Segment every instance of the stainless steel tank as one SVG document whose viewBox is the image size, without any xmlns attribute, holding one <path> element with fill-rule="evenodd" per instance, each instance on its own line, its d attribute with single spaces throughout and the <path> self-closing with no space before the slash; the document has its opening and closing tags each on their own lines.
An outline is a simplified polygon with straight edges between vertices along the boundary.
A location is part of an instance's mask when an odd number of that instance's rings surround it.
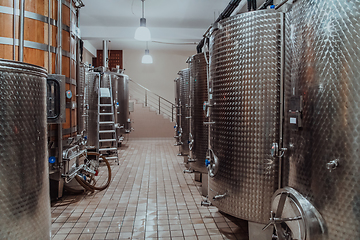
<svg viewBox="0 0 360 240">
<path fill-rule="evenodd" d="M 176 139 L 175 144 L 175 146 L 179 145 L 181 140 L 180 139 L 180 125 L 181 119 L 180 110 L 180 78 L 176 78 L 174 81 L 175 95 L 175 106 L 176 116 L 176 120 L 174 128 L 175 130 L 175 134 L 174 138 Z"/>
<path fill-rule="evenodd" d="M 270 215 L 271 197 L 278 186 L 278 161 L 273 159 L 270 154 L 271 144 L 279 141 L 280 98 L 282 70 L 281 60 L 283 37 L 283 14 L 268 10 L 262 10 L 236 15 L 220 21 L 219 25 L 213 27 L 210 39 L 210 77 L 212 105 L 211 109 L 212 113 L 211 122 L 215 122 L 211 128 L 211 150 L 209 150 L 209 156 L 211 163 L 209 167 L 209 199 L 220 210 L 233 216 L 256 223 L 267 223 Z"/>
<path fill-rule="evenodd" d="M 293 188 L 305 197 L 320 213 L 326 224 L 325 234 L 312 236 L 311 240 L 324 239 L 328 240 L 349 239 L 360 239 L 360 176 L 359 172 L 360 162 L 360 77 L 360 43 L 359 39 L 360 31 L 359 25 L 360 19 L 360 1 L 316 0 L 303 0 L 295 3 L 287 14 L 286 20 L 287 36 L 287 55 L 285 137 L 286 148 L 283 175 L 283 186 Z"/>
<path fill-rule="evenodd" d="M 203 173 L 207 173 L 207 169 L 205 165 L 206 153 L 208 146 L 208 126 L 203 123 L 207 121 L 206 113 L 203 109 L 204 103 L 208 101 L 208 91 L 207 82 L 208 64 L 209 53 L 199 53 L 191 57 L 189 65 L 190 71 L 190 124 L 189 143 L 190 155 L 191 161 L 189 162 L 190 168 L 196 171 Z"/>
<path fill-rule="evenodd" d="M 125 133 L 129 133 L 131 131 L 131 127 L 129 121 L 129 76 L 122 73 L 112 73 L 111 76 L 112 85 L 113 99 L 115 106 L 115 108 L 114 108 L 116 112 L 115 117 L 115 121 L 120 127 L 121 128 L 117 128 L 117 137 L 119 137 Z"/>
<path fill-rule="evenodd" d="M 51 225 L 47 151 L 46 85 L 47 73 L 46 69 L 33 65 L 12 61 L 0 60 L 0 132 L 0 211 L 0 239 L 50 239 L 50 229 Z"/>
<path fill-rule="evenodd" d="M 189 153 L 189 123 L 190 125 L 189 118 L 189 110 L 188 112 L 189 106 L 189 88 L 190 72 L 189 68 L 181 70 L 178 74 L 180 81 L 180 114 L 180 142 L 182 143 L 180 146 L 180 154 L 186 158 L 188 158 L 187 157 Z"/>
<path fill-rule="evenodd" d="M 98 103 L 99 85 L 100 73 L 96 72 L 86 72 L 85 75 L 85 95 L 84 93 L 85 99 L 85 106 L 88 110 L 88 113 L 86 117 L 87 145 L 91 148 L 99 149 L 99 135 L 98 130 L 99 132 L 98 125 L 99 118 L 98 111 Z"/>
</svg>

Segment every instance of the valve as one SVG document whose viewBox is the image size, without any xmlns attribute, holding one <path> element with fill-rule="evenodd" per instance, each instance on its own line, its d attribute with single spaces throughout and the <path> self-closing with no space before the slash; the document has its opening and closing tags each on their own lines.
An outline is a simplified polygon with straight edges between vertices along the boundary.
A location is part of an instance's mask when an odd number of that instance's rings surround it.
<svg viewBox="0 0 360 240">
<path fill-rule="evenodd" d="M 273 143 L 271 149 L 271 156 L 274 157 L 278 157 L 280 158 L 284 156 L 285 152 L 286 150 L 287 152 L 287 148 L 279 148 L 279 147 L 278 143 Z"/>
<path fill-rule="evenodd" d="M 331 172 L 331 171 L 336 169 L 339 165 L 339 159 L 334 159 L 336 160 L 333 160 L 329 162 L 326 164 L 326 168 Z"/>
<path fill-rule="evenodd" d="M 210 164 L 210 161 L 207 159 L 205 159 L 205 165 L 207 168 Z"/>
</svg>

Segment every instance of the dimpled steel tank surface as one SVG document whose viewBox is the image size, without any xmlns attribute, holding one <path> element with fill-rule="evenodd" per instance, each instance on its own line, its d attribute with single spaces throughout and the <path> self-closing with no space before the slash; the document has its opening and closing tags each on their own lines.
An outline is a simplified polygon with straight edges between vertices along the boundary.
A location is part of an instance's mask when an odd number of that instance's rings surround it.
<svg viewBox="0 0 360 240">
<path fill-rule="evenodd" d="M 185 155 L 185 162 L 189 152 L 189 127 L 190 121 L 187 117 L 189 116 L 189 104 L 189 88 L 190 72 L 189 68 L 181 70 L 178 74 L 179 74 L 180 79 L 180 95 L 181 117 L 180 122 L 181 134 L 181 138 L 182 145 L 180 145 L 180 152 L 184 157 Z"/>
<path fill-rule="evenodd" d="M 206 114 L 203 108 L 204 102 L 208 100 L 207 77 L 207 63 L 205 57 L 209 57 L 208 53 L 204 54 L 205 53 L 200 53 L 193 56 L 192 57 L 190 65 L 190 94 L 191 98 L 190 113 L 191 117 L 190 122 L 190 132 L 191 134 L 189 138 L 190 142 L 189 144 L 190 148 L 190 157 L 194 158 L 195 162 L 190 162 L 191 169 L 204 173 L 207 173 L 207 169 L 205 165 L 206 152 L 208 147 L 208 126 L 203 124 L 206 120 Z"/>
<path fill-rule="evenodd" d="M 10 61 L 0 60 L 0 122 L 1 126 L 0 133 L 0 239 L 50 239 L 50 204 L 48 171 L 47 154 L 46 83 L 47 73 L 45 69 L 33 65 Z"/>
<path fill-rule="evenodd" d="M 214 176 L 209 178 L 209 197 L 213 204 L 221 211 L 242 219 L 259 223 L 268 223 L 270 213 L 271 197 L 278 185 L 278 161 L 270 156 L 270 150 L 273 142 L 279 142 L 280 90 L 281 74 L 281 57 L 283 14 L 265 10 L 236 15 L 221 21 L 221 27 L 213 31 L 210 41 L 210 75 L 213 87 L 213 104 L 211 121 L 215 122 L 211 129 L 211 148 L 218 159 L 218 168 Z M 215 197 L 217 194 L 220 198 Z"/>
<path fill-rule="evenodd" d="M 287 38 L 287 71 L 286 98 L 291 99 L 286 106 L 288 110 L 285 117 L 286 129 L 285 142 L 289 151 L 285 153 L 283 186 L 290 186 L 305 196 L 321 214 L 325 221 L 327 228 L 327 236 L 320 236 L 314 239 L 338 240 L 343 239 L 360 240 L 360 234 L 360 64 L 360 1 L 320 0 L 305 0 L 296 2 L 286 16 Z M 294 124 L 290 124 L 291 112 L 296 111 L 296 100 L 301 102 L 299 109 L 301 113 L 301 126 Z"/>
</svg>

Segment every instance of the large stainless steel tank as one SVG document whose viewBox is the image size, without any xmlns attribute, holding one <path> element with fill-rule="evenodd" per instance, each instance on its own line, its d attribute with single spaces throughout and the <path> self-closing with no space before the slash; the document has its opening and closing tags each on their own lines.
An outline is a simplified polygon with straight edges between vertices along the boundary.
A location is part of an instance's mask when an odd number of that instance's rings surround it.
<svg viewBox="0 0 360 240">
<path fill-rule="evenodd" d="M 295 3 L 286 18 L 287 36 L 287 68 L 285 132 L 285 142 L 288 149 L 285 153 L 283 186 L 291 187 L 308 199 L 320 213 L 326 223 L 327 235 L 312 236 L 311 240 L 324 239 L 328 240 L 349 239 L 360 239 L 360 119 L 360 44 L 359 40 L 360 30 L 360 1 L 316 0 L 303 0 Z"/>
<path fill-rule="evenodd" d="M 99 148 L 98 144 L 99 140 L 98 125 L 99 118 L 98 117 L 98 103 L 99 85 L 100 73 L 96 72 L 86 72 L 85 75 L 85 95 L 84 93 L 85 99 L 85 105 L 88 109 L 88 113 L 86 119 L 87 144 L 90 147 L 97 149 Z"/>
<path fill-rule="evenodd" d="M 129 76 L 122 73 L 112 73 L 111 79 L 112 83 L 113 95 L 113 100 L 115 104 L 114 108 L 116 112 L 115 117 L 115 121 L 120 127 L 121 128 L 117 128 L 117 135 L 119 138 L 122 134 L 126 133 L 128 133 L 131 131 L 131 127 L 128 120 L 129 118 L 129 85 L 128 87 L 129 81 Z"/>
<path fill-rule="evenodd" d="M 283 14 L 268 10 L 251 12 L 238 15 L 220 21 L 220 26 L 214 26 L 210 40 L 210 71 L 213 103 L 211 121 L 215 122 L 211 128 L 211 162 L 209 174 L 209 197 L 211 201 L 219 210 L 239 218 L 258 223 L 268 223 L 271 202 L 271 197 L 278 186 L 278 162 L 270 156 L 271 143 L 279 141 L 280 97 L 281 75 L 282 77 L 281 60 Z"/>
<path fill-rule="evenodd" d="M 181 70 L 178 74 L 179 75 L 180 87 L 180 120 L 180 140 L 182 143 L 180 146 L 180 154 L 186 157 L 188 156 L 189 152 L 189 123 L 190 125 L 189 118 L 189 110 L 188 112 L 189 106 L 189 88 L 190 72 L 189 68 Z"/>
<path fill-rule="evenodd" d="M 203 123 L 207 121 L 205 110 L 203 110 L 204 102 L 208 101 L 208 90 L 207 83 L 208 63 L 209 53 L 200 53 L 192 56 L 189 64 L 190 68 L 190 124 L 189 143 L 190 155 L 191 161 L 189 162 L 190 168 L 196 171 L 203 173 L 207 173 L 207 169 L 205 165 L 206 153 L 208 146 L 208 126 Z"/>
<path fill-rule="evenodd" d="M 0 60 L 0 137 L 0 239 L 50 239 L 50 206 L 47 152 L 46 86 L 47 73 L 46 69 L 33 65 L 12 61 Z"/>
<path fill-rule="evenodd" d="M 181 111 L 180 104 L 180 78 L 176 78 L 174 81 L 175 93 L 175 100 L 176 118 L 176 123 L 174 127 L 175 131 L 175 135 L 174 138 L 176 139 L 175 144 L 175 145 L 179 145 L 180 143 L 180 139 L 179 135 L 180 133 L 180 126 L 181 118 L 180 109 Z"/>
</svg>

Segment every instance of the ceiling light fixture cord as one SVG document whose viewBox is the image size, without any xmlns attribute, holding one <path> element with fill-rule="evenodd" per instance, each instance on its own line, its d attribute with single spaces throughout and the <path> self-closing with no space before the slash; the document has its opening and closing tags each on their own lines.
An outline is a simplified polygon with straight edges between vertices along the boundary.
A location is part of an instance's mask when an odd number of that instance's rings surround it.
<svg viewBox="0 0 360 240">
<path fill-rule="evenodd" d="M 144 18 L 145 14 L 145 6 L 144 6 L 145 4 L 145 0 L 141 0 L 142 2 L 142 18 Z"/>
<path fill-rule="evenodd" d="M 195 45 L 198 43 L 196 42 L 185 42 L 183 43 L 169 42 L 153 41 L 150 42 L 162 44 L 177 45 Z"/>
</svg>

